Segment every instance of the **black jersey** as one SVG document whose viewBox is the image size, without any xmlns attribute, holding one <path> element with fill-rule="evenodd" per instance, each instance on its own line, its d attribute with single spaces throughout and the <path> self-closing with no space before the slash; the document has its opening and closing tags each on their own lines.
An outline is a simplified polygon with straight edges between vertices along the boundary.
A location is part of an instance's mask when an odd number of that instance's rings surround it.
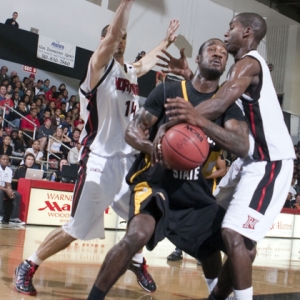
<svg viewBox="0 0 300 300">
<path fill-rule="evenodd" d="M 158 164 L 151 166 L 150 156 L 143 153 L 140 153 L 137 158 L 127 176 L 127 183 L 134 186 L 141 182 L 146 182 L 151 186 L 156 186 L 164 189 L 169 197 L 171 208 L 176 209 L 191 207 L 203 207 L 215 203 L 215 200 L 205 178 L 202 173 L 202 165 L 190 171 L 169 170 Z M 156 124 L 151 128 L 149 140 L 153 140 L 156 135 L 159 126 L 169 121 L 168 117 L 165 113 L 165 109 L 164 105 L 167 98 L 182 97 L 191 102 L 192 106 L 197 106 L 198 104 L 211 98 L 215 92 L 203 94 L 197 91 L 192 85 L 191 81 L 185 82 L 173 82 L 160 84 L 149 95 L 144 105 L 145 109 L 158 118 Z M 226 121 L 232 119 L 241 120 L 245 121 L 243 114 L 239 107 L 235 103 L 228 108 L 224 114 L 214 122 L 223 127 Z M 210 153 L 215 152 L 219 152 L 219 147 L 208 136 L 208 141 L 210 145 Z"/>
</svg>

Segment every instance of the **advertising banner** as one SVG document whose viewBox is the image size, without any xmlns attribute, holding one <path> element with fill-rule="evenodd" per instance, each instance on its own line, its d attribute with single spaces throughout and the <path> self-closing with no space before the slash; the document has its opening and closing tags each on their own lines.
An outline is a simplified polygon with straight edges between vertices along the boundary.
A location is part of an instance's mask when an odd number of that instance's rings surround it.
<svg viewBox="0 0 300 300">
<path fill-rule="evenodd" d="M 59 41 L 57 41 L 54 39 L 46 37 L 40 36 L 39 37 L 37 51 L 37 57 L 44 60 L 50 61 L 50 62 L 65 66 L 67 67 L 74 68 L 75 58 L 76 46 Z"/>
</svg>

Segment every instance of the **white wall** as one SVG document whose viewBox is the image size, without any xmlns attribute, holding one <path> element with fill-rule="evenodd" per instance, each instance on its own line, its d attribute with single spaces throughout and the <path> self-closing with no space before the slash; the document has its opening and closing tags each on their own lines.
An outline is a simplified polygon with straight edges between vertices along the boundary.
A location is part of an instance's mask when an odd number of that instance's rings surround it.
<svg viewBox="0 0 300 300">
<path fill-rule="evenodd" d="M 132 62 L 141 50 L 148 52 L 164 38 L 170 19 L 175 18 L 179 19 L 181 23 L 178 33 L 184 36 L 190 44 L 194 46 L 192 54 L 189 62 L 191 66 L 195 66 L 194 60 L 201 44 L 206 40 L 212 37 L 222 38 L 225 31 L 234 12 L 208 0 L 150 0 L 136 0 L 134 3 L 128 28 L 128 39 L 125 59 Z M 98 45 L 101 30 L 105 25 L 109 24 L 114 14 L 112 11 L 107 9 L 108 5 L 108 0 L 102 0 L 102 5 L 100 6 L 84 0 L 11 0 L 5 3 L 1 8 L 0 15 L 0 21 L 4 23 L 6 19 L 11 17 L 13 11 L 17 11 L 19 15 L 17 20 L 21 29 L 28 30 L 32 27 L 39 29 L 39 34 L 47 37 L 51 37 L 89 50 L 94 51 Z M 172 54 L 178 56 L 179 50 L 183 45 L 179 43 L 178 48 L 173 44 L 169 49 Z M 232 63 L 231 59 L 228 64 Z M 119 0 L 111 0 L 116 2 Z"/>
</svg>

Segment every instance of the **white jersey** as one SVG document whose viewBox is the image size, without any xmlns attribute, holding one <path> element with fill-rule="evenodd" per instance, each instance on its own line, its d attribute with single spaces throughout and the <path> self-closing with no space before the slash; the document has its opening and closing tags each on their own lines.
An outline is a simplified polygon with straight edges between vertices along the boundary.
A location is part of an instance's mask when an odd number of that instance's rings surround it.
<svg viewBox="0 0 300 300">
<path fill-rule="evenodd" d="M 244 57 L 249 56 L 255 58 L 260 63 L 261 67 L 260 81 L 261 86 L 256 95 L 253 99 L 244 94 L 236 102 L 243 111 L 248 122 L 250 130 L 254 139 L 254 143 L 251 148 L 252 150 L 250 154 L 255 160 L 264 161 L 276 161 L 286 159 L 295 159 L 295 153 L 291 138 L 284 121 L 283 115 L 271 77 L 269 69 L 265 61 L 256 50 L 254 50 L 247 53 Z"/>
<path fill-rule="evenodd" d="M 139 108 L 139 99 L 138 92 L 137 77 L 135 69 L 132 65 L 126 64 L 122 66 L 113 58 L 109 64 L 103 76 L 97 85 L 92 91 L 90 88 L 90 62 L 88 69 L 87 74 L 79 89 L 81 113 L 81 116 L 85 123 L 85 125 L 80 137 L 80 141 L 84 147 L 89 147 L 92 153 L 105 157 L 117 155 L 124 155 L 137 153 L 138 152 L 126 143 L 124 137 L 125 131 L 128 125 Z"/>
<path fill-rule="evenodd" d="M 12 170 L 8 167 L 6 167 L 3 171 L 3 169 L 0 165 L 0 185 L 1 187 L 5 187 L 5 183 L 11 183 L 12 181 Z"/>
</svg>

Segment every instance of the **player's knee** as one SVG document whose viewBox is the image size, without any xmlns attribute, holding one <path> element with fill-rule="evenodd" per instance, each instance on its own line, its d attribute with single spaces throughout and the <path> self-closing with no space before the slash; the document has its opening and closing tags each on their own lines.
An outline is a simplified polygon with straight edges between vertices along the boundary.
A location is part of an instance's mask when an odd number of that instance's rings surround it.
<svg viewBox="0 0 300 300">
<path fill-rule="evenodd" d="M 237 232 L 231 229 L 227 228 L 223 228 L 222 231 L 222 237 L 225 244 L 227 250 L 229 254 L 239 248 L 244 247 L 244 240 L 242 236 Z"/>
<path fill-rule="evenodd" d="M 67 245 L 68 244 L 69 244 L 76 240 L 77 239 L 73 237 L 66 232 L 61 228 L 60 229 L 59 234 L 62 240 L 63 239 Z"/>
<path fill-rule="evenodd" d="M 148 240 L 148 236 L 146 232 L 144 232 L 141 230 L 142 231 L 138 231 L 131 233 L 126 234 L 125 239 L 131 247 L 133 247 L 135 251 L 137 251 L 143 247 L 147 242 Z"/>
</svg>

